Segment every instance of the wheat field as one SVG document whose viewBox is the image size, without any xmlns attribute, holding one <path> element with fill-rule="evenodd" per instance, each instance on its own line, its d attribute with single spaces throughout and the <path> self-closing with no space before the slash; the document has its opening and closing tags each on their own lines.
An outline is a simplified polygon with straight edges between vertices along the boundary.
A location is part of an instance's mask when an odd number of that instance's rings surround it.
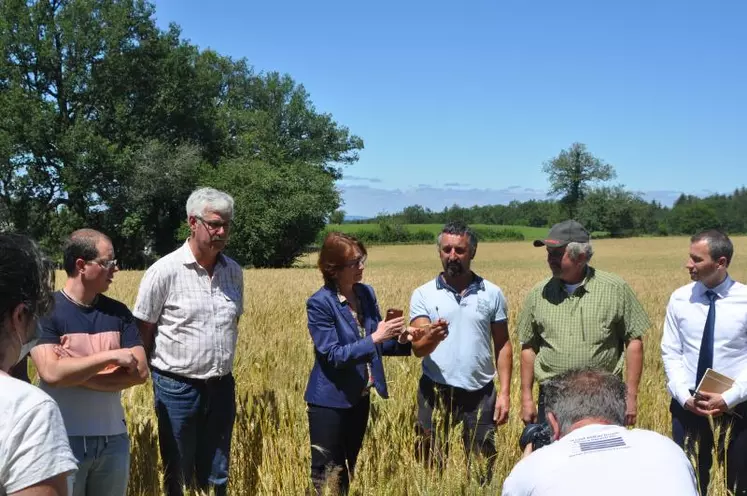
<svg viewBox="0 0 747 496">
<path fill-rule="evenodd" d="M 316 255 L 311 254 L 300 260 L 296 268 L 277 270 L 245 270 L 245 313 L 241 320 L 235 367 L 238 409 L 232 448 L 230 494 L 303 494 L 309 487 L 309 442 L 304 391 L 314 354 L 306 326 L 305 301 L 321 284 L 321 276 L 315 267 Z M 385 357 L 385 365 L 391 398 L 385 401 L 374 394 L 368 429 L 351 489 L 352 494 L 415 495 L 499 494 L 502 482 L 520 456 L 517 441 L 522 428 L 519 413 L 518 345 L 513 327 L 527 291 L 538 281 L 549 274 L 543 249 L 533 248 L 529 242 L 480 244 L 472 267 L 475 272 L 499 285 L 507 296 L 514 354 L 510 421 L 497 430 L 496 441 L 499 454 L 492 483 L 484 488 L 479 482 L 479 466 L 467 471 L 462 449 L 453 449 L 444 470 L 428 469 L 417 462 L 414 455 L 417 381 L 421 373 L 418 357 Z M 669 401 L 659 348 L 666 303 L 672 291 L 690 280 L 684 267 L 689 243 L 687 238 L 640 238 L 596 241 L 592 266 L 620 274 L 633 288 L 654 324 L 645 339 L 645 362 L 639 397 L 638 426 L 670 435 Z M 440 269 L 435 246 L 377 246 L 370 249 L 363 280 L 374 287 L 381 307 L 407 308 L 412 290 L 436 275 Z M 132 463 L 129 495 L 151 495 L 160 493 L 160 469 L 151 383 L 124 391 L 123 396 L 132 438 Z M 132 307 L 142 272 L 118 272 L 108 294 Z M 741 282 L 747 280 L 747 267 L 741 255 L 747 251 L 747 238 L 734 238 L 736 256 L 729 273 Z M 711 495 L 726 495 L 722 468 L 714 467 Z M 452 431 L 454 446 L 460 448 L 460 429 Z"/>
</svg>

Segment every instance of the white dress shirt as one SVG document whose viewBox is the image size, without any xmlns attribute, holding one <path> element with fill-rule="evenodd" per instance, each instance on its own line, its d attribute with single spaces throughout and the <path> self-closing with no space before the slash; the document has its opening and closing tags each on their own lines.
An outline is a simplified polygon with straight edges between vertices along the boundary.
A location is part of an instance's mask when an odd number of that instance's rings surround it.
<svg viewBox="0 0 747 496">
<path fill-rule="evenodd" d="M 705 293 L 709 289 L 700 282 L 694 282 L 675 290 L 669 301 L 667 309 L 661 345 L 663 362 L 668 381 L 667 386 L 672 397 L 682 405 L 691 397 L 690 390 L 695 389 L 700 346 L 710 303 Z M 712 367 L 715 371 L 735 379 L 735 385 L 721 395 L 730 409 L 747 399 L 747 286 L 727 277 L 721 284 L 712 289 L 718 296 L 715 301 L 715 318 L 713 363 Z"/>
<path fill-rule="evenodd" d="M 146 322 L 158 324 L 151 359 L 151 367 L 186 377 L 200 379 L 223 376 L 231 372 L 235 353 L 238 320 L 243 310 L 243 276 L 241 268 L 236 262 L 222 254 L 218 257 L 212 277 L 196 260 L 187 241 L 183 246 L 160 259 L 150 267 L 142 278 L 133 314 L 137 318 Z"/>
</svg>

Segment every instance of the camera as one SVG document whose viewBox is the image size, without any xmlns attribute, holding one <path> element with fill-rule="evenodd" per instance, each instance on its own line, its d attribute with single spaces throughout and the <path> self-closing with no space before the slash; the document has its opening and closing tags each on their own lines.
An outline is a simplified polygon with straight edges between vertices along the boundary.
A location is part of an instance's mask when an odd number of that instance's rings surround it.
<svg viewBox="0 0 747 496">
<path fill-rule="evenodd" d="M 539 424 L 527 424 L 522 433 L 519 440 L 519 444 L 522 451 L 524 451 L 527 445 L 531 443 L 534 451 L 553 442 L 553 431 L 551 426 L 547 423 L 543 423 Z"/>
</svg>

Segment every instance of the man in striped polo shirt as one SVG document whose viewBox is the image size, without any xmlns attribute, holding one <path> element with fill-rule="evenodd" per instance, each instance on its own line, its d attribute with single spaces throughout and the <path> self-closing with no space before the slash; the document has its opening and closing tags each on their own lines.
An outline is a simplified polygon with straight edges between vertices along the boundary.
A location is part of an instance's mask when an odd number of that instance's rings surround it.
<svg viewBox="0 0 747 496">
<path fill-rule="evenodd" d="M 552 226 L 546 239 L 533 241 L 535 247 L 546 246 L 547 259 L 552 275 L 532 288 L 526 298 L 518 323 L 518 333 L 521 344 L 521 416 L 524 423 L 545 422 L 542 382 L 566 371 L 582 367 L 597 367 L 622 377 L 624 360 L 627 364 L 625 381 L 627 386 L 626 426 L 635 424 L 637 413 L 637 396 L 643 363 L 643 337 L 650 325 L 647 315 L 631 289 L 619 276 L 588 266 L 593 253 L 589 234 L 581 224 L 571 219 Z M 539 384 L 539 412 L 535 406 L 532 388 L 535 379 Z"/>
<path fill-rule="evenodd" d="M 41 330 L 38 343 L 30 352 L 41 379 L 40 387 L 58 403 L 78 466 L 73 489 L 73 496 L 98 495 L 122 496 L 126 494 L 130 463 L 129 441 L 120 391 L 148 380 L 148 370 L 145 353 L 135 321 L 126 305 L 104 295 L 118 269 L 111 240 L 104 234 L 91 229 L 82 229 L 72 233 L 63 248 L 63 265 L 68 276 L 64 288 L 54 294 L 55 308 L 51 315 L 40 320 Z"/>
</svg>

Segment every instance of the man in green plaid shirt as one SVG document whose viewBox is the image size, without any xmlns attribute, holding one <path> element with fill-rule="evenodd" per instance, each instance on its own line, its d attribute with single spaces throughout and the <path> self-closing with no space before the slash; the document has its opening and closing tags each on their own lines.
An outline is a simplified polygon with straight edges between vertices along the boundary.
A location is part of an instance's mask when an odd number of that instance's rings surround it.
<svg viewBox="0 0 747 496">
<path fill-rule="evenodd" d="M 545 422 L 542 383 L 556 375 L 571 369 L 587 367 L 598 367 L 622 377 L 624 360 L 627 361 L 625 382 L 627 387 L 626 425 L 634 425 L 637 414 L 637 395 L 643 364 L 643 348 L 642 337 L 650 326 L 648 317 L 631 289 L 624 280 L 613 274 L 595 269 L 588 265 L 593 253 L 588 232 L 579 222 L 569 220 L 553 225 L 546 239 L 534 241 L 534 246 L 545 246 L 552 276 L 536 285 L 528 295 L 519 318 L 518 331 L 521 347 L 521 416 L 525 423 Z M 532 389 L 535 378 L 539 384 L 539 412 L 535 406 Z"/>
</svg>

